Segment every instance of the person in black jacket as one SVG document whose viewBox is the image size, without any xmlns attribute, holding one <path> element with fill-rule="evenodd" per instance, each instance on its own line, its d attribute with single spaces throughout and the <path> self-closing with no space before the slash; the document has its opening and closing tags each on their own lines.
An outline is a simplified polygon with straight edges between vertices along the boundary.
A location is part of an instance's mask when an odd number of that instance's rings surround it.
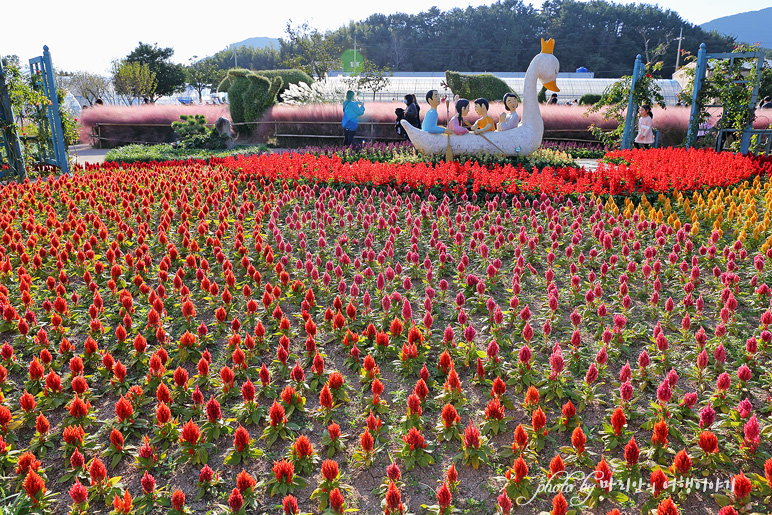
<svg viewBox="0 0 772 515">
<path fill-rule="evenodd" d="M 420 107 L 417 102 L 415 95 L 411 94 L 407 94 L 404 98 L 405 98 L 406 107 L 405 112 L 405 119 L 413 126 L 420 129 L 421 128 L 420 115 Z"/>
</svg>

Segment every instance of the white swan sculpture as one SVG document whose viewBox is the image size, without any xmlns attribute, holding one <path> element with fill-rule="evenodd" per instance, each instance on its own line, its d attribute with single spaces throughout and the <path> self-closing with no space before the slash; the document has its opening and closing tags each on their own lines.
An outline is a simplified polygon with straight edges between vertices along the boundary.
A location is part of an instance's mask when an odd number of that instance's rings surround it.
<svg viewBox="0 0 772 515">
<path fill-rule="evenodd" d="M 401 123 L 416 149 L 425 154 L 440 154 L 446 152 L 448 145 L 454 154 L 470 154 L 487 153 L 525 156 L 537 150 L 541 145 L 544 128 L 537 97 L 537 77 L 546 88 L 555 92 L 560 91 L 555 83 L 559 70 L 559 62 L 553 54 L 554 39 L 546 41 L 542 39 L 541 44 L 542 52 L 534 57 L 527 70 L 524 83 L 522 123 L 516 128 L 500 132 L 487 132 L 482 135 L 469 134 L 461 135 L 450 135 L 430 133 L 416 128 L 403 119 Z"/>
</svg>

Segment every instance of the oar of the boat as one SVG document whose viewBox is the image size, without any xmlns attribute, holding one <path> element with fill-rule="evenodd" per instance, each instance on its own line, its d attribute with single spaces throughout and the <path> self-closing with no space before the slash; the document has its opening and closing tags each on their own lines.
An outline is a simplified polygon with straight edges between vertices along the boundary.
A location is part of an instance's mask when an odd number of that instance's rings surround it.
<svg viewBox="0 0 772 515">
<path fill-rule="evenodd" d="M 447 162 L 453 161 L 454 158 L 452 150 L 450 144 L 450 136 L 448 133 L 447 138 L 447 147 L 446 151 L 445 160 Z"/>
<path fill-rule="evenodd" d="M 499 147 L 490 140 L 483 134 L 485 133 L 480 133 L 477 135 L 481 136 L 487 141 L 500 152 L 505 156 L 506 156 L 506 153 Z"/>
</svg>

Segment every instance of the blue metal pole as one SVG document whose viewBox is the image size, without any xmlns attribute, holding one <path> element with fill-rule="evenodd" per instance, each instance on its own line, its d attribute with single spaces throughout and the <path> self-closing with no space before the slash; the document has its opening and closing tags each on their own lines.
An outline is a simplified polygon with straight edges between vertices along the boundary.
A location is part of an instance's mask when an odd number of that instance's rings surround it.
<svg viewBox="0 0 772 515">
<path fill-rule="evenodd" d="M 636 103 L 634 97 L 634 89 L 637 82 L 642 74 L 642 59 L 640 54 L 638 54 L 635 61 L 633 73 L 631 80 L 631 86 L 625 123 L 621 147 L 623 149 L 628 149 L 632 147 L 634 126 L 634 119 L 637 109 Z"/>
<path fill-rule="evenodd" d="M 2 137 L 4 146 L 6 153 L 10 173 L 17 176 L 19 181 L 23 181 L 26 176 L 26 170 L 18 137 L 15 128 L 15 118 L 6 83 L 5 72 L 0 61 L 0 121 L 4 121 L 2 132 Z M 0 178 L 4 175 L 0 172 Z"/>
<path fill-rule="evenodd" d="M 706 46 L 703 42 L 699 48 L 697 59 L 697 64 L 694 79 L 690 118 L 685 146 L 688 149 L 694 145 L 699 127 L 698 125 L 699 111 L 697 100 L 706 72 L 707 59 L 706 58 Z"/>
<path fill-rule="evenodd" d="M 62 174 L 69 174 L 68 156 L 64 144 L 63 126 L 59 112 L 59 107 L 57 91 L 49 49 L 47 45 L 44 48 L 43 59 L 44 75 L 43 80 L 46 92 L 51 102 L 49 106 L 49 117 L 51 128 L 55 157 L 56 162 Z"/>
</svg>

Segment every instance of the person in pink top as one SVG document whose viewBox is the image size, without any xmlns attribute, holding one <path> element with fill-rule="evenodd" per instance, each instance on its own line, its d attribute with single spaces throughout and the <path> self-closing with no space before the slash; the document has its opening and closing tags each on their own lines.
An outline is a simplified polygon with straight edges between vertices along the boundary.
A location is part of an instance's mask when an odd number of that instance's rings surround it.
<svg viewBox="0 0 772 515">
<path fill-rule="evenodd" d="M 641 106 L 639 110 L 638 133 L 634 141 L 638 148 L 651 148 L 655 140 L 653 132 L 653 116 L 650 105 L 646 104 Z"/>
<path fill-rule="evenodd" d="M 446 130 L 446 134 L 450 134 L 463 135 L 469 133 L 468 129 L 464 126 L 470 125 L 462 119 L 469 114 L 470 107 L 469 106 L 469 100 L 465 99 L 459 99 L 455 104 L 455 108 L 457 115 L 451 119 Z"/>
</svg>

